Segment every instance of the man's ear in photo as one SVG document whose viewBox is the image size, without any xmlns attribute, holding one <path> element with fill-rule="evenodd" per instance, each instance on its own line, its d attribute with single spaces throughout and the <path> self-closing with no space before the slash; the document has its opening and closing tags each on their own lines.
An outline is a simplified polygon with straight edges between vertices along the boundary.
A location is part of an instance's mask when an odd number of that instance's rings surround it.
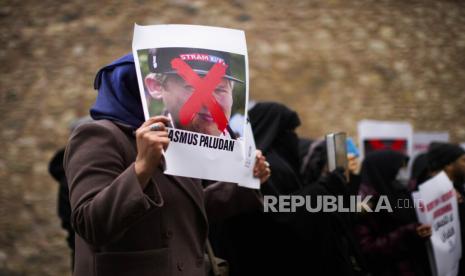
<svg viewBox="0 0 465 276">
<path fill-rule="evenodd" d="M 151 73 L 144 78 L 145 85 L 148 91 L 152 98 L 161 101 L 162 99 L 162 91 L 163 87 L 162 86 L 163 84 L 156 78 L 155 74 Z"/>
</svg>

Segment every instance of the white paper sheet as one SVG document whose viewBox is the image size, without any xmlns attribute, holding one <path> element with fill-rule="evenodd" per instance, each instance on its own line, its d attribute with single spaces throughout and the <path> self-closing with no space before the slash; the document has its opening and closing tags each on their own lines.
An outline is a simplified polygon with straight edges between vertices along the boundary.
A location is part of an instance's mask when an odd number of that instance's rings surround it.
<svg viewBox="0 0 465 276">
<path fill-rule="evenodd" d="M 237 183 L 243 186 L 259 189 L 259 182 L 251 176 L 255 159 L 255 147 L 252 135 L 247 131 L 246 114 L 248 107 L 248 57 L 244 31 L 224 28 L 190 25 L 164 25 L 144 26 L 134 25 L 133 52 L 145 119 L 161 114 L 172 116 L 174 123 L 168 129 L 171 141 L 165 153 L 166 167 L 166 174 Z M 219 74 L 218 81 L 230 80 L 229 84 L 221 82 L 225 89 L 212 84 L 213 90 L 202 91 L 199 84 L 205 83 L 213 69 L 201 70 L 202 62 L 210 62 L 211 69 L 221 63 L 227 68 L 223 78 Z M 235 133 L 227 128 L 221 128 L 214 109 L 207 104 L 209 100 L 214 102 L 213 105 L 221 109 L 228 121 L 234 114 L 243 119 L 242 124 L 244 131 Z M 189 121 L 184 120 L 181 111 L 192 98 L 203 99 L 202 104 L 193 109 L 191 117 L 187 116 Z M 189 66 L 186 72 L 195 73 L 194 78 L 189 78 L 173 65 L 174 58 Z M 182 89 L 192 94 L 180 94 L 175 103 L 181 108 L 175 109 L 168 98 L 174 96 Z M 157 78 L 156 75 L 164 75 L 170 78 L 171 87 Z M 201 126 L 200 122 L 204 122 L 207 127 L 213 120 L 219 128 L 213 132 L 211 128 Z M 221 89 L 229 91 L 229 86 L 233 87 L 231 99 L 224 95 Z M 177 54 L 171 60 L 171 53 L 177 53 L 184 50 L 186 54 Z M 250 159 L 250 149 L 253 149 L 253 163 Z M 235 128 L 240 127 L 241 122 L 235 121 Z M 163 58 L 169 56 L 170 62 L 164 62 Z M 177 84 L 178 90 L 172 89 Z M 243 133 L 242 137 L 234 137 Z M 169 66 L 171 71 L 165 70 Z"/>
<path fill-rule="evenodd" d="M 416 209 L 418 220 L 422 223 L 432 225 L 432 235 L 428 242 L 428 248 L 433 275 L 444 276 L 456 276 L 458 273 L 458 264 L 462 253 L 461 242 L 460 221 L 458 211 L 457 201 L 452 183 L 444 172 L 442 172 L 419 186 L 419 192 L 412 194 L 416 204 Z M 423 204 L 423 208 L 418 208 L 420 200 Z"/>
</svg>

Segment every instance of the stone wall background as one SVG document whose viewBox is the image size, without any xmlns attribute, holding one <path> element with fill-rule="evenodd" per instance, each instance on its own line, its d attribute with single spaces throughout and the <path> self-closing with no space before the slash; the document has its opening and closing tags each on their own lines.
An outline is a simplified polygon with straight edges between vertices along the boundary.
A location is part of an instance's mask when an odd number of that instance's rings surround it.
<svg viewBox="0 0 465 276">
<path fill-rule="evenodd" d="M 298 111 L 303 121 L 298 134 L 310 137 L 318 137 L 330 131 L 343 130 L 356 136 L 356 124 L 360 119 L 405 120 L 412 122 L 416 130 L 449 131 L 452 141 L 465 142 L 465 5 L 464 1 L 345 0 L 283 1 L 191 1 L 185 0 L 163 1 L 89 1 L 85 5 L 80 1 L 21 1 L 3 0 L 0 9 L 0 126 L 0 275 L 66 275 L 69 269 L 68 253 L 56 213 L 56 184 L 47 173 L 48 161 L 56 150 L 66 143 L 70 121 L 86 114 L 96 95 L 92 88 L 93 78 L 99 67 L 130 51 L 133 23 L 146 24 L 177 23 L 221 26 L 246 30 L 248 44 L 250 71 L 250 94 L 252 99 L 279 101 Z"/>
</svg>

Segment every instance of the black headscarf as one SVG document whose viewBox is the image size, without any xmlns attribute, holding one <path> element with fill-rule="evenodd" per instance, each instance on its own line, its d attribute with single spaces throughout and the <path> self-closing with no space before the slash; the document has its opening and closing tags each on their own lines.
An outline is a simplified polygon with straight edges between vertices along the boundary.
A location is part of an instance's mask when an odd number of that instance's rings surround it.
<svg viewBox="0 0 465 276">
<path fill-rule="evenodd" d="M 299 172 L 300 165 L 299 156 L 299 140 L 295 130 L 300 124 L 300 120 L 296 112 L 281 104 L 272 102 L 262 102 L 256 104 L 249 112 L 250 121 L 252 126 L 257 147 L 259 149 L 266 153 L 272 148 L 280 154 L 292 167 L 297 172 Z"/>
<path fill-rule="evenodd" d="M 362 185 L 367 185 L 374 189 L 379 197 L 383 195 L 387 196 L 393 210 L 393 216 L 399 220 L 406 223 L 415 220 L 414 208 L 395 208 L 399 200 L 411 200 L 406 188 L 395 179 L 400 169 L 407 164 L 409 158 L 402 153 L 390 150 L 383 150 L 370 153 L 363 159 L 361 174 L 362 179 L 361 181 Z"/>
<path fill-rule="evenodd" d="M 261 210 L 251 211 L 227 219 L 220 224 L 211 226 L 210 237 L 216 253 L 220 256 L 227 259 L 231 268 L 230 275 L 272 275 L 284 271 L 292 271 L 301 267 L 304 261 L 295 261 L 301 257 L 295 247 L 303 245 L 301 240 L 297 240 L 295 235 L 286 224 L 289 217 L 287 213 L 265 213 Z M 270 195 L 289 194 L 298 189 L 300 185 L 298 174 L 299 155 L 298 150 L 298 140 L 294 130 L 300 123 L 299 119 L 296 113 L 281 104 L 268 102 L 266 103 L 257 103 L 249 112 L 249 118 L 252 126 L 257 148 L 263 151 L 270 165 L 272 171 L 270 179 L 260 188 L 263 195 Z M 256 260 L 255 256 L 261 256 L 260 260 Z"/>
<path fill-rule="evenodd" d="M 418 186 L 427 180 L 428 180 L 429 176 L 428 163 L 428 158 L 426 153 L 419 153 L 415 158 L 413 162 L 412 167 L 410 182 L 411 187 L 410 185 L 411 190 L 417 190 Z"/>
<path fill-rule="evenodd" d="M 442 142 L 433 142 L 430 146 L 427 152 L 429 169 L 433 172 L 439 171 L 443 169 L 443 168 L 456 160 L 465 153 L 465 150 L 458 145 Z"/>
<path fill-rule="evenodd" d="M 376 192 L 382 195 L 392 195 L 396 189 L 392 185 L 400 169 L 405 166 L 408 160 L 407 156 L 399 152 L 390 150 L 385 150 L 381 151 L 377 151 L 367 154 L 362 163 L 362 183 L 368 184 L 375 189 Z"/>
<path fill-rule="evenodd" d="M 301 174 L 303 178 L 303 185 L 305 186 L 314 183 L 319 179 L 322 174 L 323 170 L 327 163 L 327 151 L 326 144 L 325 140 L 320 140 L 314 142 L 311 146 L 306 156 L 304 157 L 301 169 Z"/>
</svg>

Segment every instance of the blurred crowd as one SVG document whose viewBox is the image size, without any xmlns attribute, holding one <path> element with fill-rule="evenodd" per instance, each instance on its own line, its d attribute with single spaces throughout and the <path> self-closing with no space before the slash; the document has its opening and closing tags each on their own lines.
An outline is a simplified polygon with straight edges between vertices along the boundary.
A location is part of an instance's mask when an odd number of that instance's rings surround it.
<svg viewBox="0 0 465 276">
<path fill-rule="evenodd" d="M 299 137 L 295 132 L 301 121 L 296 112 L 281 104 L 270 102 L 259 102 L 248 111 L 258 149 L 262 150 L 271 168 L 271 177 L 260 189 L 262 195 L 292 195 L 313 196 L 330 195 L 348 198 L 355 195 L 372 196 L 368 204 L 374 206 L 381 196 L 387 196 L 390 202 L 409 201 L 408 208 L 394 208 L 392 212 L 382 210 L 378 212 L 320 212 L 310 213 L 302 208 L 293 213 L 265 212 L 258 210 L 242 213 L 219 222 L 210 222 L 209 239 L 216 255 L 228 262 L 230 275 L 431 275 L 431 266 L 428 260 L 426 242 L 431 235 L 431 225 L 418 223 L 411 194 L 423 183 L 443 170 L 453 183 L 459 206 L 461 229 L 465 229 L 465 203 L 463 199 L 465 179 L 465 151 L 458 145 L 442 142 L 432 142 L 428 150 L 414 158 L 409 180 L 399 177 L 409 162 L 409 156 L 397 151 L 386 149 L 369 153 L 361 161 L 357 155 L 348 155 L 348 178 L 343 170 L 328 171 L 326 144 L 324 140 Z M 64 229 L 68 231 L 68 246 L 74 252 L 74 232 L 70 221 L 71 211 L 69 200 L 69 192 L 62 164 L 64 150 L 59 150 L 50 163 L 50 172 L 60 184 L 58 203 L 58 211 Z M 461 260 L 459 275 L 464 275 L 465 268 Z"/>
</svg>

